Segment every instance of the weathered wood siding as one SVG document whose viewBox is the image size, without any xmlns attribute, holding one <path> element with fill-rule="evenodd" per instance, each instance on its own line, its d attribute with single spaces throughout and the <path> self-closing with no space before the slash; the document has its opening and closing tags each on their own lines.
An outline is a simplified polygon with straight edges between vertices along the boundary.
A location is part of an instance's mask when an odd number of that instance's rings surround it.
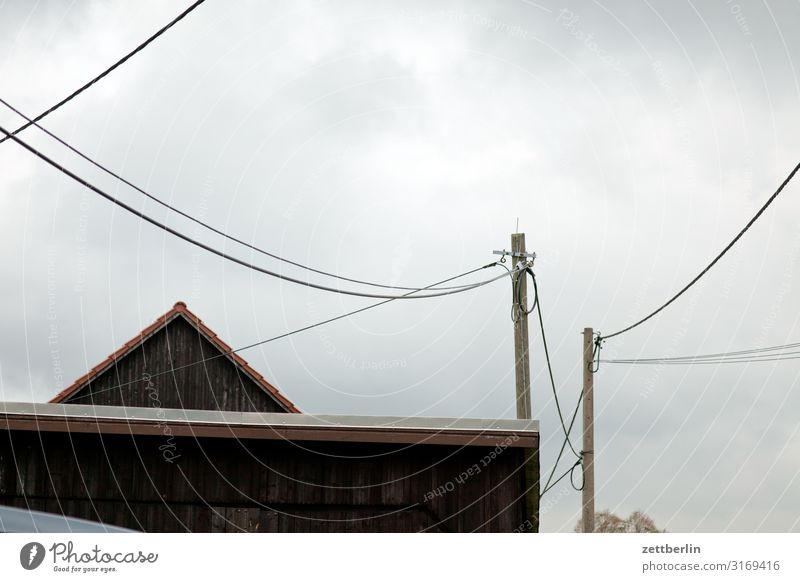
<svg viewBox="0 0 800 582">
<path fill-rule="evenodd" d="M 525 525 L 524 448 L 506 448 L 484 465 L 491 448 L 435 445 L 384 445 L 357 443 L 296 443 L 267 440 L 249 440 L 56 433 L 11 430 L 0 433 L 0 504 L 54 512 L 151 532 L 222 532 L 241 531 L 274 532 L 469 532 L 510 532 Z M 168 463 L 163 456 L 168 449 L 176 459 Z M 481 470 L 468 476 L 466 471 L 476 466 Z"/>
<path fill-rule="evenodd" d="M 284 408 L 253 380 L 226 357 L 215 357 L 222 353 L 182 317 L 177 317 L 166 326 L 95 379 L 91 383 L 68 398 L 65 403 L 212 410 L 272 412 L 286 412 Z M 190 365 L 211 357 L 202 364 Z M 156 375 L 167 370 L 176 370 L 166 374 Z"/>
</svg>

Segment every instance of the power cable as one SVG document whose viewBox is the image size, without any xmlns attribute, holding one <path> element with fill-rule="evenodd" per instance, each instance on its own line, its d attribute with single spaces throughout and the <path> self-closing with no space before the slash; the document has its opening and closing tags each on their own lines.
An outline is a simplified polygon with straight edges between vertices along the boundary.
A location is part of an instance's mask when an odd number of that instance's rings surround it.
<svg viewBox="0 0 800 582">
<path fill-rule="evenodd" d="M 564 472 L 553 482 L 548 484 L 540 493 L 540 497 L 544 496 L 549 490 L 553 488 L 562 480 L 568 475 L 570 475 L 570 480 L 572 485 L 575 490 L 581 491 L 583 489 L 583 485 L 579 488 L 575 487 L 572 475 L 575 469 L 582 463 L 582 459 L 578 459 L 571 467 Z"/>
<path fill-rule="evenodd" d="M 691 361 L 711 359 L 720 359 L 738 356 L 745 356 L 754 355 L 754 357 L 762 357 L 780 355 L 787 355 L 785 354 L 770 354 L 764 352 L 771 352 L 800 347 L 800 342 L 784 344 L 783 345 L 727 352 L 700 355 L 684 356 L 673 356 L 657 358 L 620 358 L 605 360 L 602 362 L 613 363 L 659 363 L 673 361 Z M 791 354 L 798 352 L 789 352 Z"/>
<path fill-rule="evenodd" d="M 562 444 L 547 481 L 540 494 L 540 497 L 551 488 L 566 475 L 566 473 L 557 479 L 555 483 L 551 483 L 556 470 L 565 450 L 569 438 L 565 438 Z M 579 410 L 583 397 L 583 391 L 582 389 L 569 425 L 568 432 L 571 432 Z M 581 455 L 567 473 L 571 473 L 577 465 L 582 464 L 583 458 Z"/>
<path fill-rule="evenodd" d="M 206 0 L 198 0 L 142 43 L 91 80 L 54 105 L 31 120 L 19 127 L 10 134 L 0 139 L 0 144 L 6 141 L 11 135 L 15 135 L 29 127 L 34 123 L 42 119 L 73 99 L 112 72 L 142 50 L 204 2 Z"/>
<path fill-rule="evenodd" d="M 560 422 L 565 435 L 565 439 L 573 453 L 578 459 L 582 458 L 582 454 L 576 451 L 570 440 L 571 425 L 568 431 L 562 412 L 557 392 L 548 348 L 539 298 L 538 287 L 535 275 L 530 267 L 526 267 L 523 273 L 522 270 L 518 276 L 525 276 L 525 272 L 531 275 L 534 288 L 534 305 L 537 311 L 543 347 L 551 386 Z"/>
<path fill-rule="evenodd" d="M 420 289 L 418 287 L 408 287 L 380 284 L 338 275 L 310 267 L 280 256 L 258 247 L 218 229 L 165 202 L 156 196 L 151 194 L 83 153 L 73 146 L 55 134 L 34 121 L 0 97 L 0 103 L 21 117 L 59 143 L 86 161 L 102 171 L 120 181 L 163 207 L 187 219 L 212 232 L 247 248 L 269 257 L 306 270 L 315 273 L 345 281 L 374 287 L 404 291 Z M 446 287 L 440 290 L 461 288 L 467 286 Z"/>
<path fill-rule="evenodd" d="M 0 132 L 8 136 L 24 148 L 50 165 L 71 178 L 75 181 L 137 217 L 197 247 L 230 261 L 255 271 L 286 281 L 312 288 L 335 293 L 360 297 L 386 299 L 418 299 L 440 297 L 469 291 L 503 278 L 505 274 L 499 276 L 492 279 L 482 281 L 458 288 L 419 295 L 408 293 L 400 295 L 375 294 L 339 289 L 302 280 L 275 272 L 240 259 L 192 238 L 180 232 L 121 201 L 112 195 L 107 193 L 74 173 L 9 132 L 0 125 Z"/>
<path fill-rule="evenodd" d="M 575 490 L 583 490 L 583 483 L 580 488 L 575 486 L 573 478 L 573 473 L 576 467 L 583 464 L 583 457 L 582 453 L 572 466 L 566 471 L 554 482 L 552 482 L 553 477 L 565 450 L 568 440 L 568 436 L 563 442 L 544 488 L 541 490 L 540 497 L 550 490 L 567 475 L 570 474 L 570 483 Z M 584 394 L 582 388 L 566 433 L 570 434 L 574 425 Z M 599 354 L 600 347 L 598 343 L 595 343 L 593 358 Z"/>
<path fill-rule="evenodd" d="M 549 378 L 561 426 L 565 437 L 562 443 L 558 454 L 545 486 L 541 491 L 540 496 L 543 495 L 568 475 L 570 475 L 570 481 L 573 488 L 577 490 L 582 490 L 583 484 L 580 488 L 575 486 L 573 478 L 574 470 L 583 463 L 583 452 L 578 453 L 571 442 L 570 437 L 583 397 L 583 390 L 582 388 L 568 427 L 565 422 L 555 384 L 543 320 L 537 282 L 534 272 L 529 266 L 525 265 L 524 270 L 520 272 L 518 276 L 530 275 L 533 283 L 534 293 L 534 302 L 529 311 L 526 307 L 521 308 L 529 314 L 535 309 L 537 313 Z M 553 478 L 567 445 L 577 458 L 572 466 L 553 482 Z M 515 292 L 515 296 L 519 302 L 520 297 Z"/>
<path fill-rule="evenodd" d="M 791 354 L 800 354 L 800 352 L 790 352 L 786 354 L 766 354 L 761 356 L 743 357 L 739 357 L 724 359 L 691 360 L 671 361 L 615 361 L 611 360 L 603 362 L 611 364 L 650 365 L 656 365 L 660 364 L 667 365 L 707 365 L 711 364 L 744 363 L 776 362 L 800 359 L 800 356 Z"/>
<path fill-rule="evenodd" d="M 520 317 L 530 315 L 537 307 L 538 295 L 534 295 L 534 301 L 529 310 L 522 296 L 522 286 L 519 279 L 529 273 L 533 276 L 530 268 L 526 268 L 516 277 L 512 278 L 512 295 L 515 301 L 512 307 L 511 316 L 512 322 L 516 323 Z M 519 264 L 525 264 L 522 260 Z"/>
<path fill-rule="evenodd" d="M 772 203 L 788 184 L 800 169 L 800 163 L 798 163 L 772 195 L 744 227 L 724 249 L 696 276 L 670 299 L 660 307 L 635 323 L 619 331 L 603 336 L 601 340 L 606 340 L 622 334 L 635 328 L 647 321 L 659 313 L 675 301 L 698 281 L 725 255 L 757 220 Z"/>
<path fill-rule="evenodd" d="M 305 331 L 340 320 L 394 301 L 397 298 L 391 298 L 312 324 L 259 341 L 181 366 L 149 375 L 149 379 L 175 372 L 223 357 L 292 336 Z M 481 270 L 493 267 L 499 263 L 494 262 L 446 279 L 428 286 L 430 288 L 470 275 Z M 81 396 L 74 398 L 76 400 L 128 386 L 141 381 L 136 380 L 119 384 Z M 408 295 L 427 289 L 423 288 L 409 292 Z M 501 278 L 507 276 L 513 272 L 501 274 Z"/>
</svg>

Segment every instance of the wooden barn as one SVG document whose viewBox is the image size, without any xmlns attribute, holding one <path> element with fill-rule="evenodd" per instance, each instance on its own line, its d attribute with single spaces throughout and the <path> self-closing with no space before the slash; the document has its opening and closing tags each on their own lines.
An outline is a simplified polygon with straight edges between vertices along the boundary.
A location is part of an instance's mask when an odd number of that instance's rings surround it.
<svg viewBox="0 0 800 582">
<path fill-rule="evenodd" d="M 0 403 L 0 504 L 64 514 L 150 532 L 487 532 L 538 531 L 539 475 L 538 456 L 539 434 L 537 421 L 305 415 L 212 332 L 180 302 L 148 328 L 48 403 Z"/>
<path fill-rule="evenodd" d="M 297 408 L 272 385 L 224 342 L 180 301 L 174 307 L 107 358 L 52 399 L 51 403 L 75 403 L 117 406 L 134 406 L 151 407 L 155 403 L 161 408 L 270 412 L 299 412 Z"/>
</svg>

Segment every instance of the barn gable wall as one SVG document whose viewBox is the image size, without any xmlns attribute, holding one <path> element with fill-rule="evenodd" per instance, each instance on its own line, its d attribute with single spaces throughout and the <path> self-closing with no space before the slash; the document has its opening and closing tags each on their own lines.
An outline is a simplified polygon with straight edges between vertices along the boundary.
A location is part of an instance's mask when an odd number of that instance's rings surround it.
<svg viewBox="0 0 800 582">
<path fill-rule="evenodd" d="M 183 317 L 179 315 L 135 348 L 127 353 L 108 369 L 65 399 L 65 403 L 188 409 L 264 412 L 285 412 L 286 408 L 282 406 L 243 370 L 224 356 L 220 350 Z M 203 364 L 192 364 L 205 359 Z"/>
</svg>

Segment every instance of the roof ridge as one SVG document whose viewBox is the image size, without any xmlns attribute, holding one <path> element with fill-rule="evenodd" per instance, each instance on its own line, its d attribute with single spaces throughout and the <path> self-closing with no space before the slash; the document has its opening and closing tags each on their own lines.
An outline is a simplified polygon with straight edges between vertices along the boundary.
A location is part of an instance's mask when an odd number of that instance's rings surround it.
<svg viewBox="0 0 800 582">
<path fill-rule="evenodd" d="M 115 363 L 141 345 L 178 316 L 182 316 L 187 321 L 212 343 L 218 350 L 236 366 L 240 368 L 248 375 L 266 392 L 291 413 L 300 413 L 299 409 L 262 375 L 253 368 L 245 359 L 240 356 L 195 314 L 188 308 L 185 302 L 178 300 L 173 307 L 103 360 L 92 368 L 85 374 L 77 379 L 69 386 L 57 394 L 49 403 L 62 403 L 97 377 L 106 371 Z"/>
</svg>

